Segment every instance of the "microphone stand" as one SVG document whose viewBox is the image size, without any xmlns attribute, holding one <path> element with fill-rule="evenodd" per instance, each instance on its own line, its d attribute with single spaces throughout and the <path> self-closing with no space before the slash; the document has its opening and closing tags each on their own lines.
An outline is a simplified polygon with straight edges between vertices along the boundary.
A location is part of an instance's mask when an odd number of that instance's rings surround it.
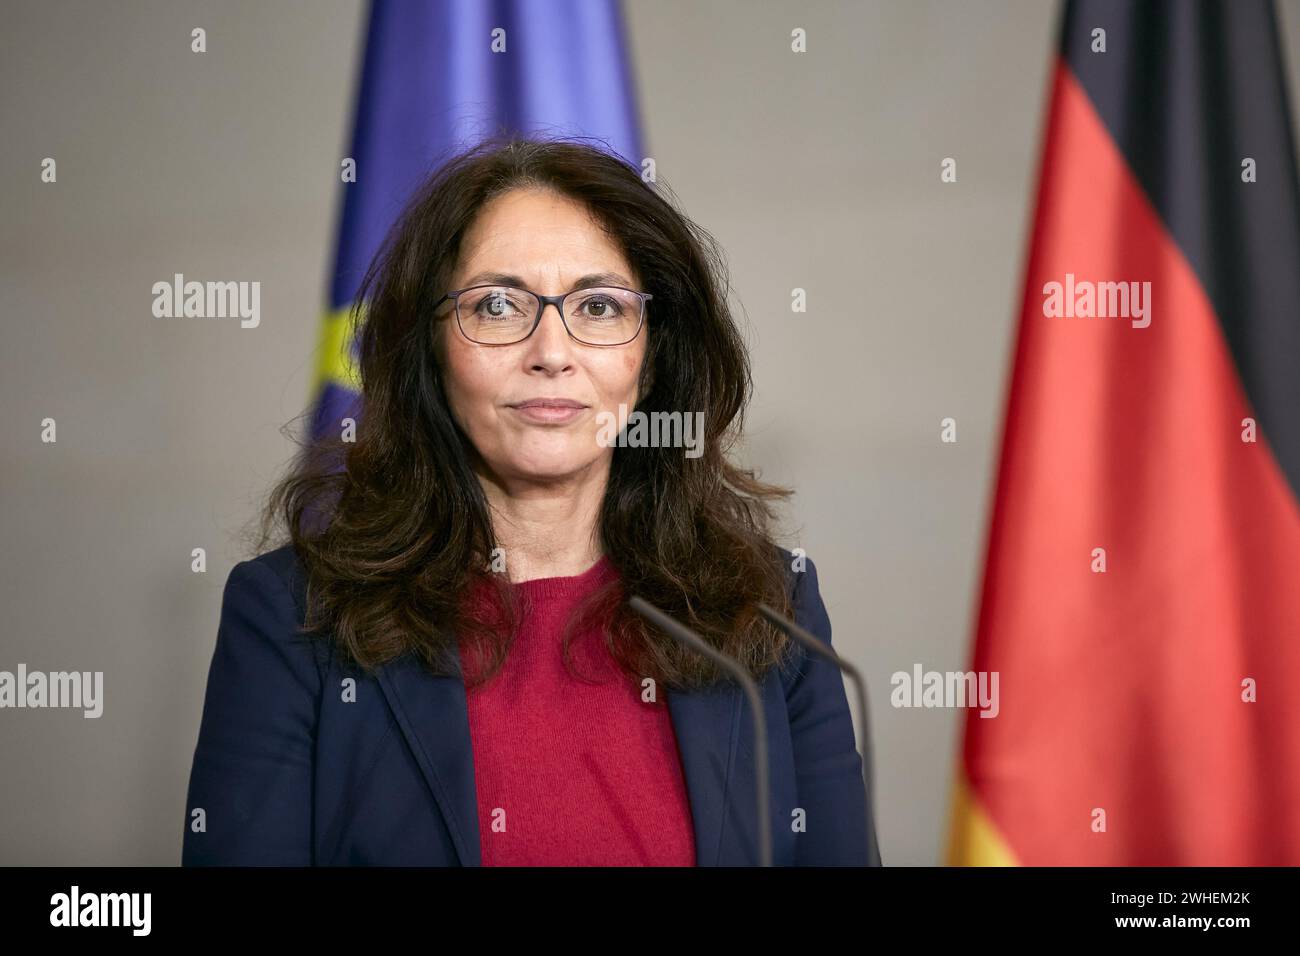
<svg viewBox="0 0 1300 956">
<path fill-rule="evenodd" d="M 737 660 L 711 646 L 694 631 L 674 618 L 638 596 L 632 596 L 627 602 L 633 610 L 672 637 L 708 658 L 733 675 L 741 685 L 751 705 L 756 746 L 755 758 L 756 776 L 755 783 L 760 859 L 760 866 L 771 867 L 773 855 L 769 795 L 768 745 L 765 717 L 757 684 Z"/>
<path fill-rule="evenodd" d="M 868 704 L 864 681 L 858 669 L 840 657 L 824 642 L 795 622 L 781 615 L 765 604 L 760 603 L 756 606 L 765 618 L 810 651 L 829 661 L 841 671 L 849 676 L 855 686 L 863 725 L 862 745 L 863 782 L 865 790 L 866 820 L 866 835 L 868 855 L 868 865 L 879 865 L 878 849 L 875 844 L 872 776 Z"/>
</svg>

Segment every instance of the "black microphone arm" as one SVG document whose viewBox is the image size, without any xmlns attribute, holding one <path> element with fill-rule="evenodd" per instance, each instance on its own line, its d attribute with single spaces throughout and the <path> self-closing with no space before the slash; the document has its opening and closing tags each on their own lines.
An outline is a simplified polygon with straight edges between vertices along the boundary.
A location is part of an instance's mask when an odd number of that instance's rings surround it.
<svg viewBox="0 0 1300 956">
<path fill-rule="evenodd" d="M 858 669 L 837 655 L 832 648 L 797 623 L 784 617 L 765 604 L 760 603 L 756 606 L 765 618 L 810 651 L 829 661 L 850 677 L 856 689 L 863 727 L 861 755 L 863 770 L 863 783 L 865 790 L 867 857 L 869 866 L 880 865 L 874 827 L 873 796 L 869 717 L 865 683 Z"/>
<path fill-rule="evenodd" d="M 710 645 L 694 631 L 674 618 L 638 596 L 628 598 L 628 604 L 633 610 L 672 637 L 713 661 L 733 675 L 740 684 L 750 703 L 753 719 L 756 748 L 755 756 L 756 778 L 755 782 L 760 859 L 760 866 L 771 867 L 773 854 L 770 809 L 768 751 L 768 741 L 765 717 L 758 686 L 743 666 L 733 658 Z"/>
</svg>

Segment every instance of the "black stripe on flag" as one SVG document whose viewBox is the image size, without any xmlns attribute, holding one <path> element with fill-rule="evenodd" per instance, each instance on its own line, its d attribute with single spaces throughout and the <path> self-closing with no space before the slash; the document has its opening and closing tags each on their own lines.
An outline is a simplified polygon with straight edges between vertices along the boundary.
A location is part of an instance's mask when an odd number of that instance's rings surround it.
<svg viewBox="0 0 1300 956">
<path fill-rule="evenodd" d="M 1218 315 L 1247 396 L 1295 494 L 1300 494 L 1300 217 L 1293 138 L 1275 11 L 1267 0 L 1071 0 L 1063 16 L 1061 55 L 1081 84 L 1148 197 L 1196 273 Z M 1247 156 L 1255 161 L 1257 182 L 1243 183 L 1242 164 Z M 1093 52 L 1095 29 L 1105 29 L 1105 53 Z"/>
</svg>

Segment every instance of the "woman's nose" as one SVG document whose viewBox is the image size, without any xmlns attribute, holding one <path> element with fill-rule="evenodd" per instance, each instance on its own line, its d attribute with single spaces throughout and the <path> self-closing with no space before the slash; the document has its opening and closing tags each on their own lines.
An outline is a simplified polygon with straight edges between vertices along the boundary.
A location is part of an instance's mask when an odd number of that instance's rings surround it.
<svg viewBox="0 0 1300 956">
<path fill-rule="evenodd" d="M 540 322 L 530 339 L 530 359 L 534 364 L 563 367 L 568 363 L 573 342 L 568 333 L 561 316 L 559 305 L 554 303 L 546 303 L 543 307 Z"/>
</svg>

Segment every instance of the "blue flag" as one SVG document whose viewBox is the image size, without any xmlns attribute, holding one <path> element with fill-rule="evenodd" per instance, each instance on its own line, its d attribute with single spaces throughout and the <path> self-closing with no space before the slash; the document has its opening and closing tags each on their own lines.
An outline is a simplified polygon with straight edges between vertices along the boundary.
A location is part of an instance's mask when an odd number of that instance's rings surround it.
<svg viewBox="0 0 1300 956">
<path fill-rule="evenodd" d="M 643 154 L 620 0 L 372 0 L 350 152 L 342 165 L 344 200 L 328 306 L 323 323 L 312 438 L 339 431 L 342 418 L 360 416 L 359 385 L 348 323 L 362 277 L 406 202 L 442 160 L 490 135 L 512 132 L 548 138 L 595 137 L 638 165 Z"/>
</svg>

